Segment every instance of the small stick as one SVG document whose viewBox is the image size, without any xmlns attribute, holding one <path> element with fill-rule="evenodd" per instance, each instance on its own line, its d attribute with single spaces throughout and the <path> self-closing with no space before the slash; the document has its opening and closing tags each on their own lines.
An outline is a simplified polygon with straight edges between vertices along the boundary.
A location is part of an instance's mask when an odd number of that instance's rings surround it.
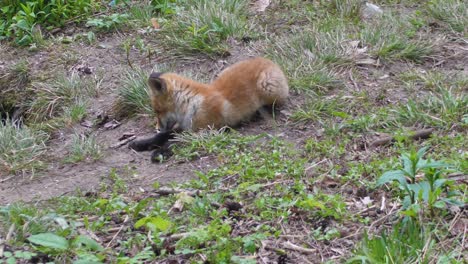
<svg viewBox="0 0 468 264">
<path fill-rule="evenodd" d="M 429 138 L 434 130 L 435 129 L 429 128 L 431 129 L 425 129 L 416 131 L 409 136 L 410 139 L 414 140 L 425 139 Z M 379 146 L 386 145 L 395 141 L 395 137 L 389 136 L 388 137 L 384 137 L 376 140 L 370 143 L 368 147 L 374 148 Z"/>
<path fill-rule="evenodd" d="M 6 236 L 4 241 L 1 241 L 0 239 L 0 258 L 4 257 L 3 256 L 5 244 L 10 240 L 13 232 L 14 232 L 15 228 L 15 224 L 13 223 L 10 227 L 8 232 Z"/>
<path fill-rule="evenodd" d="M 125 225 L 125 223 L 129 220 L 129 216 L 127 214 L 120 228 L 117 232 L 112 238 L 108 244 L 107 243 L 106 249 L 109 248 L 109 247 L 111 244 L 119 234 L 122 230 Z"/>
<path fill-rule="evenodd" d="M 326 159 L 324 159 L 320 161 L 311 165 L 304 169 L 305 173 L 306 172 L 322 163 L 328 160 Z"/>
<path fill-rule="evenodd" d="M 189 235 L 190 233 L 188 232 L 183 233 L 173 234 L 165 238 L 165 241 L 169 242 L 173 242 L 174 241 L 179 240 Z"/>
<path fill-rule="evenodd" d="M 15 175 L 8 177 L 4 179 L 1 179 L 0 182 L 1 183 L 5 182 L 15 177 Z"/>
<path fill-rule="evenodd" d="M 301 247 L 292 243 L 289 241 L 288 241 L 283 244 L 283 246 L 284 248 L 296 251 L 307 254 L 313 254 L 317 253 L 317 250 L 315 249 L 313 249 Z"/>
</svg>

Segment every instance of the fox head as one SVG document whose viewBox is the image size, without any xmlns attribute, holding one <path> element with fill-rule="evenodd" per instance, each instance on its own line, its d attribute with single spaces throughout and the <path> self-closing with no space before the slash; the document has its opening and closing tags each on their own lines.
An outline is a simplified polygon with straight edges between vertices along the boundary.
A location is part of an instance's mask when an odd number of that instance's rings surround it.
<svg viewBox="0 0 468 264">
<path fill-rule="evenodd" d="M 178 123 L 177 114 L 175 111 L 175 105 L 173 95 L 173 90 L 171 82 L 164 78 L 164 74 L 159 72 L 155 73 L 151 73 L 148 80 L 148 85 L 150 89 L 151 97 L 152 108 L 156 115 L 159 129 L 163 132 L 173 131 L 177 129 L 179 125 Z"/>
</svg>

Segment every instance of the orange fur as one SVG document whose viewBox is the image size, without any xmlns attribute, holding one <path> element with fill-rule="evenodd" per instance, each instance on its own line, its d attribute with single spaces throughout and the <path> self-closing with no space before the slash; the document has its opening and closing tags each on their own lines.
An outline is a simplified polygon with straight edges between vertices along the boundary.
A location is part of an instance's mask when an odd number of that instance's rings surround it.
<svg viewBox="0 0 468 264">
<path fill-rule="evenodd" d="M 289 94 L 289 90 L 286 77 L 280 68 L 270 60 L 263 58 L 255 58 L 239 62 L 227 68 L 210 84 L 203 84 L 173 73 L 152 74 L 149 79 L 149 85 L 151 89 L 152 106 L 157 116 L 161 130 L 196 130 L 209 127 L 219 128 L 225 126 L 235 126 L 240 122 L 251 117 L 257 110 L 264 106 L 284 103 Z"/>
</svg>

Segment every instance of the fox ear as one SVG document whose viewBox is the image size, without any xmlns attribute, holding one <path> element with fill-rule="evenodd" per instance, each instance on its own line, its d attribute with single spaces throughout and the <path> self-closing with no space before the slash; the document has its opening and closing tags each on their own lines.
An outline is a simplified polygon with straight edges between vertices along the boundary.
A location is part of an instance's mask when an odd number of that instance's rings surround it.
<svg viewBox="0 0 468 264">
<path fill-rule="evenodd" d="M 164 80 L 159 77 L 163 74 L 159 72 L 156 73 L 151 73 L 151 74 L 148 80 L 148 84 L 152 91 L 156 93 L 154 94 L 161 94 L 166 92 L 166 84 Z"/>
</svg>

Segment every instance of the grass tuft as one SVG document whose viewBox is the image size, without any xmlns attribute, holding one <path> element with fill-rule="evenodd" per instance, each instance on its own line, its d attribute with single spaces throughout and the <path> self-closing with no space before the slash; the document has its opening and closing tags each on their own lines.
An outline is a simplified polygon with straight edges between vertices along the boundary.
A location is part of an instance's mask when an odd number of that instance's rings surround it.
<svg viewBox="0 0 468 264">
<path fill-rule="evenodd" d="M 363 4 L 363 1 L 359 0 L 331 0 L 333 1 L 328 1 L 328 8 L 332 11 L 336 12 L 338 16 L 356 21 L 358 21 L 360 17 L 361 12 L 361 8 Z"/>
<path fill-rule="evenodd" d="M 459 0 L 430 0 L 427 5 L 427 9 L 430 15 L 439 20 L 447 24 L 450 29 L 456 32 L 467 34 L 468 18 L 468 5 L 467 1 Z"/>
<path fill-rule="evenodd" d="M 371 53 L 383 59 L 390 60 L 405 60 L 419 62 L 423 60 L 423 58 L 431 54 L 432 50 L 432 46 L 426 41 L 415 39 L 416 32 L 419 27 L 410 23 L 410 18 L 402 15 L 398 16 L 387 14 L 379 19 L 370 23 L 365 23 L 359 33 L 359 37 L 363 46 L 369 46 L 371 49 Z"/>
<path fill-rule="evenodd" d="M 266 50 L 267 55 L 274 61 L 280 64 L 291 81 L 291 86 L 293 89 L 307 91 L 322 92 L 341 85 L 341 81 L 338 78 L 334 66 L 346 64 L 350 62 L 346 57 L 346 53 L 340 44 L 344 39 L 343 31 L 339 30 L 335 32 L 321 32 L 316 29 L 309 31 L 296 32 L 292 35 L 278 40 Z"/>
<path fill-rule="evenodd" d="M 48 137 L 44 132 L 33 130 L 25 126 L 21 127 L 8 120 L 0 122 L 0 172 L 1 170 L 0 176 L 4 171 L 6 174 L 31 171 L 40 168 L 45 164 L 38 158 L 45 152 L 46 148 L 45 142 L 47 141 Z"/>
<path fill-rule="evenodd" d="M 65 162 L 70 163 L 75 163 L 86 160 L 87 161 L 95 161 L 100 159 L 103 156 L 100 145 L 97 142 L 95 136 L 88 136 L 76 134 L 72 138 L 72 142 L 70 146 L 70 151 L 68 157 L 66 157 Z"/>
<path fill-rule="evenodd" d="M 28 97 L 26 91 L 30 81 L 29 66 L 28 62 L 24 60 L 20 60 L 20 61 L 2 70 L 0 68 L 0 113 L 10 115 L 12 115 L 16 107 L 23 107 Z"/>
<path fill-rule="evenodd" d="M 167 34 L 164 44 L 170 51 L 171 49 L 177 53 L 190 54 L 203 53 L 209 55 L 225 55 L 230 51 L 226 41 L 229 37 L 242 37 L 246 29 L 247 25 L 246 21 L 247 5 L 248 1 L 244 0 L 222 0 L 218 1 L 202 0 L 185 0 L 179 2 L 180 6 L 174 16 L 163 29 L 163 33 Z"/>
<path fill-rule="evenodd" d="M 420 224 L 411 221 L 404 223 L 399 223 L 394 226 L 392 232 L 384 232 L 379 236 L 370 238 L 366 233 L 360 247 L 355 253 L 355 256 L 347 263 L 384 263 L 388 262 L 393 263 L 427 263 L 432 250 L 434 249 L 435 242 L 427 228 L 423 228 Z"/>
<path fill-rule="evenodd" d="M 32 120 L 36 121 L 43 121 L 60 115 L 64 112 L 66 108 L 78 103 L 88 97 L 98 95 L 98 85 L 93 80 L 89 79 L 83 78 L 73 73 L 70 77 L 61 76 L 49 83 L 37 83 L 33 84 L 33 91 L 36 95 L 34 100 L 31 103 L 28 113 Z"/>
<path fill-rule="evenodd" d="M 396 111 L 397 115 L 397 119 L 404 123 L 409 124 L 422 123 L 429 126 L 450 127 L 457 124 L 464 126 L 468 125 L 465 121 L 468 114 L 468 96 L 462 92 L 458 93 L 450 89 L 440 88 L 438 92 L 432 93 L 426 97 L 421 101 L 409 100 L 407 104 L 403 105 L 398 109 Z"/>
<path fill-rule="evenodd" d="M 147 82 L 148 74 L 141 69 L 137 69 L 133 70 L 129 70 L 124 76 L 122 81 L 123 85 L 121 87 L 118 91 L 118 98 L 114 106 L 114 111 L 117 117 L 130 117 L 137 114 L 141 114 L 152 115 L 153 111 L 151 107 L 150 94 L 147 86 Z"/>
</svg>

